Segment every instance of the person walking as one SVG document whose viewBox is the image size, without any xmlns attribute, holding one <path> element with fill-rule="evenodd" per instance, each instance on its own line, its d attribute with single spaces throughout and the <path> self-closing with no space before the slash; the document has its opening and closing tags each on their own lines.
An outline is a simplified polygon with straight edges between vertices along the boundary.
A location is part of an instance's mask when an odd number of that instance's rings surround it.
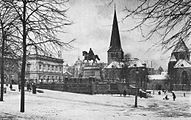
<svg viewBox="0 0 191 120">
<path fill-rule="evenodd" d="M 12 90 L 12 82 L 10 85 L 10 90 Z"/>
<path fill-rule="evenodd" d="M 33 81 L 32 86 L 32 93 L 35 94 L 36 94 L 36 85 Z"/>
<path fill-rule="evenodd" d="M 175 93 L 173 92 L 172 91 L 173 101 L 175 101 L 176 97 Z"/>
<path fill-rule="evenodd" d="M 127 93 L 125 89 L 123 92 L 123 95 L 125 98 Z"/>
</svg>

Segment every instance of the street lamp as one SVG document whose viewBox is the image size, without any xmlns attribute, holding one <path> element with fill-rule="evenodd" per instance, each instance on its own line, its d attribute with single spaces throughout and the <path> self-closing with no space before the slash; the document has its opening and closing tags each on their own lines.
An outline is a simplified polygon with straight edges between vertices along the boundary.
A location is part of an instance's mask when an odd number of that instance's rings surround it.
<svg viewBox="0 0 191 120">
<path fill-rule="evenodd" d="M 138 90 L 139 90 L 138 85 L 139 71 L 137 67 L 135 72 L 136 74 L 136 78 L 135 91 L 136 89 L 135 98 L 135 107 L 137 107 L 137 102 Z"/>
<path fill-rule="evenodd" d="M 146 90 L 146 78 L 145 77 L 146 73 L 145 75 L 146 69 L 144 68 L 142 69 L 143 75 L 141 79 L 141 88 L 144 90 Z M 143 79 L 143 80 L 142 81 L 142 79 Z M 143 82 L 143 83 L 142 84 L 142 82 Z"/>
</svg>

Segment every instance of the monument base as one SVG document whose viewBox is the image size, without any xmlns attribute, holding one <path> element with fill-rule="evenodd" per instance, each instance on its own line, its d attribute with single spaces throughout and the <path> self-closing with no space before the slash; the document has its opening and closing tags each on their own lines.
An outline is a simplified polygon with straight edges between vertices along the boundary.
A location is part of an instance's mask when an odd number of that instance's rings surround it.
<svg viewBox="0 0 191 120">
<path fill-rule="evenodd" d="M 93 77 L 99 79 L 101 79 L 101 74 L 100 70 L 101 72 L 100 67 L 94 66 L 85 66 L 83 70 L 83 77 L 85 78 L 89 77 Z"/>
</svg>

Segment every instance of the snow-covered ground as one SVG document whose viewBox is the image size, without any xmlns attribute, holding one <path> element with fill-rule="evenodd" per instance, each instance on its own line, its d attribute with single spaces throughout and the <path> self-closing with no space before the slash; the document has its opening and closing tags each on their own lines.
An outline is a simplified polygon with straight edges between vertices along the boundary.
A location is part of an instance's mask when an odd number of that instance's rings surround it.
<svg viewBox="0 0 191 120">
<path fill-rule="evenodd" d="M 191 92 L 186 92 L 186 97 L 183 96 L 183 92 L 175 91 L 176 97 L 177 95 L 176 101 L 173 101 L 170 92 L 169 95 L 170 100 L 163 100 L 164 94 L 160 95 L 157 95 L 157 91 L 155 91 L 155 94 L 152 93 L 153 98 L 146 98 L 148 99 L 138 97 L 138 107 L 134 109 L 135 97 L 133 96 L 129 96 L 123 97 L 119 95 L 89 95 L 72 93 L 55 91 L 46 90 L 42 93 L 33 94 L 27 91 L 25 93 L 25 112 L 23 113 L 20 112 L 20 94 L 16 86 L 12 86 L 17 90 L 15 91 L 11 91 L 7 88 L 7 92 L 4 96 L 4 101 L 0 103 L 0 119 L 4 119 L 7 120 L 11 119 L 16 120 L 14 119 L 25 120 L 191 120 Z"/>
</svg>

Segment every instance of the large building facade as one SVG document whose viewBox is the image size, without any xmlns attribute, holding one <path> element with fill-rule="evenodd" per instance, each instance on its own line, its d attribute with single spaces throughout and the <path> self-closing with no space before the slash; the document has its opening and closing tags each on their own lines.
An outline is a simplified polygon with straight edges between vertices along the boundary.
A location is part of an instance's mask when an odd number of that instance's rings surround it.
<svg viewBox="0 0 191 120">
<path fill-rule="evenodd" d="M 33 81 L 38 83 L 41 82 L 61 82 L 63 79 L 63 59 L 55 58 L 48 56 L 41 55 L 35 54 L 30 54 L 32 55 L 27 56 L 26 73 L 25 79 L 28 81 Z"/>
<path fill-rule="evenodd" d="M 168 72 L 170 79 L 169 84 L 170 82 L 170 89 L 177 90 L 190 90 L 191 76 L 191 65 L 190 56 L 190 52 L 184 41 L 181 38 L 175 47 L 172 53 L 171 52 L 171 57 L 168 64 Z"/>
</svg>

